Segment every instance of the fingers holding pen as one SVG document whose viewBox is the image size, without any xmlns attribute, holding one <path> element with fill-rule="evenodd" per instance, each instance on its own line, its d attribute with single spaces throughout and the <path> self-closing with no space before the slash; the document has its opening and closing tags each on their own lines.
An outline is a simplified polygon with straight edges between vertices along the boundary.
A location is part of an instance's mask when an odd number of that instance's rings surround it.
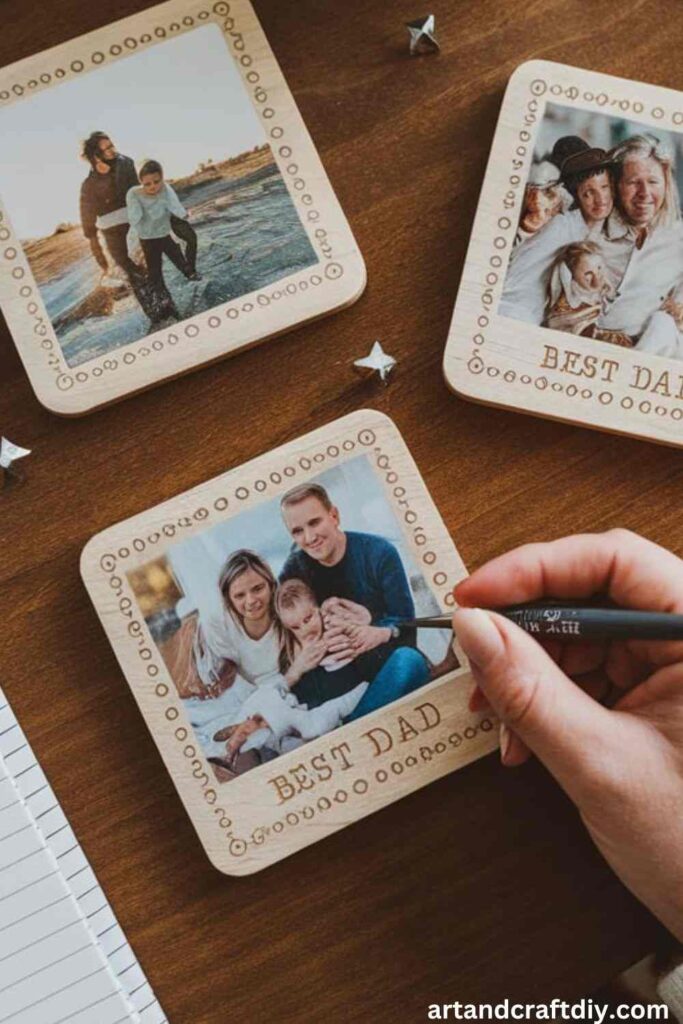
<svg viewBox="0 0 683 1024">
<path fill-rule="evenodd" d="M 571 794 L 581 783 L 581 776 L 586 763 L 586 752 L 598 747 L 603 749 L 610 739 L 612 728 L 610 713 L 574 684 L 543 649 L 517 626 L 501 616 L 478 609 L 460 609 L 454 614 L 453 625 L 464 651 L 470 660 L 474 680 L 493 710 L 506 728 L 502 733 L 500 750 L 505 764 L 519 763 L 527 757 L 526 748 L 534 752 Z M 507 728 L 525 747 L 520 747 L 516 739 L 510 737 Z"/>
<path fill-rule="evenodd" d="M 455 588 L 455 597 L 461 607 L 501 607 L 511 603 L 524 603 L 546 597 L 578 600 L 604 594 L 624 608 L 683 613 L 683 572 L 680 560 L 670 552 L 626 530 L 613 530 L 606 533 L 577 535 L 551 542 L 525 545 L 488 562 Z M 571 679 L 603 668 L 611 683 L 624 690 L 637 685 L 655 668 L 683 661 L 683 642 L 632 640 L 607 643 L 572 642 L 567 644 L 538 640 Z"/>
<path fill-rule="evenodd" d="M 536 600 L 543 597 L 587 598 L 597 594 L 606 594 L 624 608 L 639 608 L 671 612 L 683 612 L 683 570 L 680 559 L 665 549 L 627 530 L 618 529 L 599 534 L 580 534 L 550 542 L 524 545 L 488 562 L 456 587 L 455 596 L 460 606 L 493 608 Z"/>
<path fill-rule="evenodd" d="M 500 730 L 499 741 L 501 756 L 501 763 L 507 767 L 515 767 L 524 763 L 532 756 L 531 752 L 524 742 L 506 724 L 500 723 Z M 487 712 L 491 713 L 493 710 L 484 692 L 477 684 L 476 684 L 470 695 L 468 704 L 469 710 L 475 713 Z"/>
</svg>

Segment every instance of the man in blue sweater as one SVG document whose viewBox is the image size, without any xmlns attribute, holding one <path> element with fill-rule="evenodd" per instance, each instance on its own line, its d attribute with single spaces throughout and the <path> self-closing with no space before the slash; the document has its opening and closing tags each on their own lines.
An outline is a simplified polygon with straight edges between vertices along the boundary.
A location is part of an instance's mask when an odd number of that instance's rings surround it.
<svg viewBox="0 0 683 1024">
<path fill-rule="evenodd" d="M 289 556 L 280 575 L 280 582 L 294 578 L 303 579 L 312 589 L 323 611 L 328 652 L 342 662 L 353 657 L 367 682 L 373 680 L 393 653 L 391 680 L 383 679 L 390 692 L 375 692 L 372 696 L 377 708 L 424 684 L 429 678 L 429 667 L 425 658 L 416 648 L 416 630 L 402 630 L 398 636 L 393 621 L 415 618 L 415 607 L 408 579 L 396 547 L 384 538 L 367 533 L 344 531 L 341 527 L 339 511 L 332 503 L 325 489 L 317 484 L 305 484 L 290 490 L 281 498 L 281 509 L 284 522 L 297 548 Z M 364 699 L 365 705 L 375 687 L 371 686 Z"/>
</svg>

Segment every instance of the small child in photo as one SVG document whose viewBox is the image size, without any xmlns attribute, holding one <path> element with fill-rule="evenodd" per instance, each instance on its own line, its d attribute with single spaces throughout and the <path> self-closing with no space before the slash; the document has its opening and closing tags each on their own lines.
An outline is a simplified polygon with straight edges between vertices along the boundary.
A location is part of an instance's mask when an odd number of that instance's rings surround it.
<svg viewBox="0 0 683 1024">
<path fill-rule="evenodd" d="M 348 657 L 341 660 L 327 653 L 323 612 L 308 584 L 301 579 L 293 578 L 282 583 L 277 590 L 275 598 L 276 611 L 283 628 L 284 639 L 280 660 L 280 668 L 283 674 L 296 680 L 290 683 L 299 700 L 305 702 L 308 707 L 316 707 L 351 690 L 364 680 L 356 662 Z"/>
<path fill-rule="evenodd" d="M 260 687 L 242 703 L 232 721 L 213 735 L 214 744 L 225 744 L 224 754 L 213 748 L 217 763 L 225 762 L 230 767 L 239 755 L 255 749 L 264 752 L 285 753 L 342 725 L 357 709 L 369 686 L 363 678 L 356 664 L 348 658 L 340 661 L 327 654 L 322 612 L 310 587 L 303 580 L 291 579 L 278 586 L 275 597 L 275 609 L 282 628 L 283 640 L 280 662 L 281 675 L 289 686 L 268 684 Z"/>
<path fill-rule="evenodd" d="M 570 244 L 560 253 L 552 268 L 549 285 L 549 294 L 543 325 L 553 329 L 579 335 L 591 336 L 591 332 L 613 293 L 608 277 L 607 267 L 600 247 L 596 242 L 588 240 Z"/>
<path fill-rule="evenodd" d="M 345 723 L 354 721 L 409 694 L 429 681 L 432 667 L 425 656 L 414 647 L 398 638 L 387 641 L 385 656 L 373 667 L 363 656 L 329 653 L 323 610 L 309 585 L 301 579 L 291 578 L 282 583 L 276 592 L 275 605 L 284 633 L 283 647 L 280 658 L 280 670 L 299 700 L 312 709 L 347 694 L 359 693 L 358 684 L 368 684 L 367 691 L 345 715 Z M 361 626 L 350 624 L 348 629 L 350 638 Z"/>
<path fill-rule="evenodd" d="M 150 285 L 161 301 L 160 318 L 168 315 L 167 311 L 172 308 L 171 315 L 178 316 L 163 279 L 162 258 L 164 253 L 188 280 L 200 280 L 196 269 L 197 235 L 187 219 L 187 213 L 174 190 L 164 179 L 162 165 L 154 160 L 147 160 L 140 169 L 138 177 L 141 185 L 132 187 L 127 193 L 126 204 L 130 226 L 137 232 L 145 257 Z M 171 232 L 182 238 L 187 243 L 184 254 Z"/>
</svg>

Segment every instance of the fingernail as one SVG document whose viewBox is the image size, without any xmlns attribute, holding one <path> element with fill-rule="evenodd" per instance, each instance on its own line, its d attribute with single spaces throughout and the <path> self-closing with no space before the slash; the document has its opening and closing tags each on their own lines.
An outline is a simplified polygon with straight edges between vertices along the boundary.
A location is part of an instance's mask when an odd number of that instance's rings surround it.
<svg viewBox="0 0 683 1024">
<path fill-rule="evenodd" d="M 501 764 L 506 764 L 506 760 L 509 752 L 512 739 L 512 734 L 509 728 L 502 722 L 499 729 L 499 740 L 501 759 Z"/>
<path fill-rule="evenodd" d="M 474 664 L 484 668 L 498 655 L 503 651 L 504 647 L 500 633 L 488 614 L 483 609 L 475 608 L 473 609 L 458 609 L 453 615 L 453 627 L 464 653 Z"/>
</svg>

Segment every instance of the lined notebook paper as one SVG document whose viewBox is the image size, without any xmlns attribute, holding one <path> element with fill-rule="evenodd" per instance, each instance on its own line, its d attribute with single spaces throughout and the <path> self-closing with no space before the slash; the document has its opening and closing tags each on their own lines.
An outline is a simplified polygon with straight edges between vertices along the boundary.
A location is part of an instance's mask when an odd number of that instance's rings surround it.
<svg viewBox="0 0 683 1024">
<path fill-rule="evenodd" d="M 167 1024 L 167 1020 L 81 848 L 8 703 L 0 689 L 0 1024 Z"/>
</svg>

